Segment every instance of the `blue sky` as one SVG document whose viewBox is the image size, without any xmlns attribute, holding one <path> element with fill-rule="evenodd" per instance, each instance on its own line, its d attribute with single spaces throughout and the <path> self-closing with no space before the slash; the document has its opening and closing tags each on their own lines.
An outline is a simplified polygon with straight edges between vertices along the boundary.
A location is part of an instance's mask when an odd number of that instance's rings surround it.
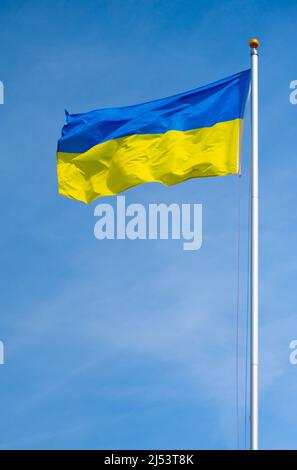
<svg viewBox="0 0 297 470">
<path fill-rule="evenodd" d="M 260 57 L 261 334 L 261 409 L 260 446 L 269 449 L 296 448 L 296 420 L 297 368 L 289 363 L 289 342 L 297 337 L 296 314 L 296 171 L 296 130 L 297 108 L 289 103 L 289 83 L 297 77 L 295 56 L 297 4 L 293 1 L 255 1 L 129 0 L 89 1 L 2 0 L 0 7 L 0 76 L 5 88 L 5 104 L 0 106 L 1 196 L 1 297 L 0 338 L 5 344 L 5 365 L 0 366 L 0 449 L 229 449 L 236 448 L 235 374 L 237 194 L 241 185 L 240 366 L 240 447 L 244 447 L 244 406 L 246 279 L 246 244 L 249 142 L 249 111 L 246 120 L 243 150 L 243 178 L 231 177 L 189 181 L 171 188 L 149 183 L 126 192 L 126 202 L 203 203 L 203 247 L 197 252 L 184 252 L 179 241 L 99 241 L 93 236 L 95 203 L 87 205 L 57 195 L 55 150 L 66 108 L 71 112 L 81 112 L 101 107 L 127 105 L 162 97 L 202 85 L 249 67 L 248 39 L 255 36 L 261 40 Z"/>
</svg>

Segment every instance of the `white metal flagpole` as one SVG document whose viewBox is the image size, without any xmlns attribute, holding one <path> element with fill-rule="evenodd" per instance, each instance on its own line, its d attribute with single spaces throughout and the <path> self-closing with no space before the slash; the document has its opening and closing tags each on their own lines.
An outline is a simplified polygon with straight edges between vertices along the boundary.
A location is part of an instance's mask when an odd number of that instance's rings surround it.
<svg viewBox="0 0 297 470">
<path fill-rule="evenodd" d="M 250 450 L 258 450 L 258 389 L 259 345 L 259 266 L 259 208 L 258 185 L 258 54 L 257 49 L 260 42 L 256 39 L 251 39 L 249 44 L 251 49 L 251 136 L 252 140 L 251 153 L 251 370 L 250 417 L 250 427 L 251 431 L 250 442 Z"/>
</svg>

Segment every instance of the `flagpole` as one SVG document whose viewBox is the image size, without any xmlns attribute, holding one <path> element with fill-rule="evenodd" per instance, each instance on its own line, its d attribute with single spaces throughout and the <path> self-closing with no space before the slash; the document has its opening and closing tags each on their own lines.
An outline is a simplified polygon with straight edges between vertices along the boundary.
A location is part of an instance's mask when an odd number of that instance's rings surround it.
<svg viewBox="0 0 297 470">
<path fill-rule="evenodd" d="M 251 39 L 249 44 L 251 49 L 251 134 L 252 141 L 251 156 L 251 382 L 250 405 L 250 428 L 251 432 L 250 439 L 250 450 L 258 450 L 258 396 L 259 392 L 258 381 L 259 351 L 259 306 L 259 252 L 258 248 L 259 244 L 259 213 L 258 182 L 258 54 L 257 49 L 260 42 L 256 39 Z"/>
</svg>

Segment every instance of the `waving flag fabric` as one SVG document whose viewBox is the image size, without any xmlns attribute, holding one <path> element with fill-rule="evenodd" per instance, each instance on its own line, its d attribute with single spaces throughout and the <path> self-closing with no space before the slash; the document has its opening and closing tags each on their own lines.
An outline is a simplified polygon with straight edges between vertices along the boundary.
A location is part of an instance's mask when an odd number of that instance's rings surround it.
<svg viewBox="0 0 297 470">
<path fill-rule="evenodd" d="M 101 196 L 114 195 L 134 186 L 149 182 L 157 182 L 170 186 L 194 178 L 238 174 L 240 165 L 240 147 L 242 124 L 250 82 L 250 69 L 205 86 L 169 97 L 141 104 L 126 107 L 101 109 L 81 114 L 70 114 L 66 112 L 66 124 L 63 128 L 61 137 L 58 143 L 57 159 L 59 191 L 62 195 L 88 203 Z"/>
</svg>

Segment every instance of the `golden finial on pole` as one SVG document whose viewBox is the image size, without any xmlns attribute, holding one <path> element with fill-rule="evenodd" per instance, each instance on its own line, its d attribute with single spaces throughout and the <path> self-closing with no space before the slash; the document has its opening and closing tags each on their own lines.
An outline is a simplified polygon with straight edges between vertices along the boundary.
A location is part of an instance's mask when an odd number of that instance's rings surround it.
<svg viewBox="0 0 297 470">
<path fill-rule="evenodd" d="M 249 41 L 249 45 L 251 49 L 257 49 L 259 46 L 259 40 L 255 38 L 253 38 Z"/>
</svg>

